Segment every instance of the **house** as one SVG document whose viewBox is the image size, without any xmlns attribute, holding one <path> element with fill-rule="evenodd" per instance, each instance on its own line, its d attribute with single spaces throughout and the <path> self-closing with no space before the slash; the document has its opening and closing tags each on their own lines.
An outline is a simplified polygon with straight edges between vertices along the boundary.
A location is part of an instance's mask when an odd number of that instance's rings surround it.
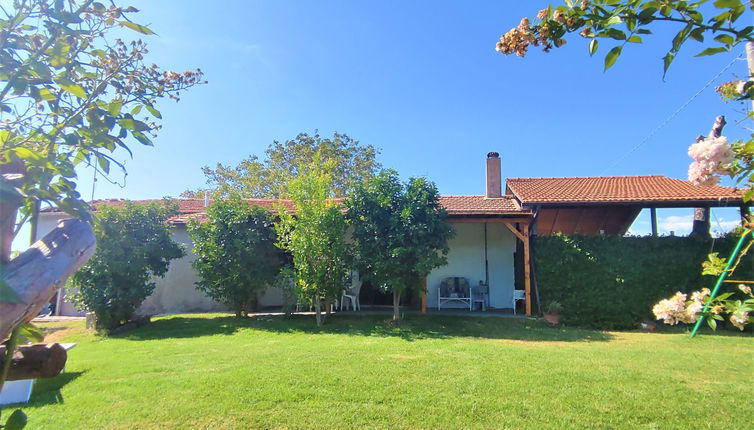
<svg viewBox="0 0 754 430">
<path fill-rule="evenodd" d="M 653 231 L 656 235 L 656 209 L 671 207 L 707 208 L 728 206 L 745 208 L 741 190 L 718 186 L 696 186 L 686 181 L 659 176 L 580 177 L 562 178 L 508 178 L 503 194 L 500 156 L 492 151 L 486 158 L 486 191 L 484 195 L 442 196 L 441 201 L 457 234 L 451 241 L 447 265 L 435 269 L 428 275 L 423 295 L 408 298 L 411 304 L 424 310 L 438 307 L 438 288 L 443 279 L 450 277 L 464 277 L 473 285 L 481 283 L 489 286 L 489 307 L 495 309 L 511 309 L 515 289 L 524 290 L 526 314 L 531 316 L 535 293 L 532 283 L 531 246 L 537 235 L 564 234 L 599 234 L 624 235 L 642 208 L 651 208 Z M 142 304 L 141 311 L 148 314 L 224 310 L 224 306 L 211 300 L 195 288 L 196 275 L 191 266 L 192 255 L 189 251 L 186 257 L 173 261 L 165 277 L 158 280 L 155 292 Z M 190 251 L 192 245 L 186 227 L 188 219 L 204 217 L 209 200 L 177 199 L 180 214 L 168 220 L 174 229 L 174 238 Z M 50 231 L 65 214 L 47 210 L 40 215 L 39 232 L 40 237 Z M 262 307 L 281 306 L 281 293 L 270 288 L 259 300 Z M 362 291 L 362 304 L 382 305 L 378 291 Z M 65 315 L 75 314 L 76 310 L 60 296 L 56 312 Z M 272 199 L 248 199 L 248 203 L 271 209 L 279 201 Z M 97 200 L 94 205 L 120 205 L 122 200 Z M 282 201 L 291 210 L 295 210 L 290 202 Z"/>
</svg>

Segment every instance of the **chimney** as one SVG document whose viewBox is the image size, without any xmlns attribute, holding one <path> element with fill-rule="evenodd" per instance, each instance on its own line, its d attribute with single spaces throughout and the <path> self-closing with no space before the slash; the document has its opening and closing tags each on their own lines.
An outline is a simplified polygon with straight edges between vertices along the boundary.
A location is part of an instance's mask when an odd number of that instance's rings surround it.
<svg viewBox="0 0 754 430">
<path fill-rule="evenodd" d="M 204 195 L 204 207 L 205 207 L 209 206 L 210 198 L 210 192 L 207 190 L 205 190 Z"/>
<path fill-rule="evenodd" d="M 486 167 L 486 198 L 498 198 L 502 197 L 501 180 L 501 161 L 497 152 L 490 152 L 487 154 Z"/>
</svg>

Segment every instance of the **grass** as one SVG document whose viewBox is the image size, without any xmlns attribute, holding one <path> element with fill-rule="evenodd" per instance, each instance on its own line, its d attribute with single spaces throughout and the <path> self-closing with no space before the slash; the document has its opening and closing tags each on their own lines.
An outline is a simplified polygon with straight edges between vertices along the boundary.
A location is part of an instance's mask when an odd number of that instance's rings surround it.
<svg viewBox="0 0 754 430">
<path fill-rule="evenodd" d="M 55 339 L 79 343 L 70 353 L 65 374 L 36 383 L 31 403 L 23 406 L 29 417 L 29 429 L 100 429 L 373 428 L 515 428 L 540 429 L 587 428 L 604 429 L 747 428 L 754 420 L 752 404 L 752 335 L 708 332 L 692 340 L 681 331 L 666 333 L 606 332 L 569 328 L 550 328 L 535 320 L 428 316 L 408 316 L 397 328 L 380 316 L 333 316 L 321 330 L 316 328 L 312 317 L 297 317 L 290 320 L 274 317 L 242 320 L 220 315 L 179 315 L 157 319 L 153 324 L 112 338 L 98 338 L 84 331 L 82 321 L 45 324 Z"/>
</svg>

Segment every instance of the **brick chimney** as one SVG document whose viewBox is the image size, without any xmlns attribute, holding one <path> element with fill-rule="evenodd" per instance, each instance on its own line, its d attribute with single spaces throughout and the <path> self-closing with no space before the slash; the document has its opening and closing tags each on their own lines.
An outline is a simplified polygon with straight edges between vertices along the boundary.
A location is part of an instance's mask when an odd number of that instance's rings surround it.
<svg viewBox="0 0 754 430">
<path fill-rule="evenodd" d="M 501 161 L 497 152 L 490 152 L 487 154 L 486 165 L 486 198 L 498 198 L 502 197 L 501 178 Z"/>
</svg>

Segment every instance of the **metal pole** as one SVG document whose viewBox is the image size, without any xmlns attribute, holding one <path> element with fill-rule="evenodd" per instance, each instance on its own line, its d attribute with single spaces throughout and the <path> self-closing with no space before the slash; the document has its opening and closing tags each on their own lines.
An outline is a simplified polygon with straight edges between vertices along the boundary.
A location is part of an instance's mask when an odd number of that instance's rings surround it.
<svg viewBox="0 0 754 430">
<path fill-rule="evenodd" d="M 733 263 L 736 259 L 745 239 L 752 231 L 747 229 L 741 236 L 727 262 L 725 269 L 720 275 L 702 311 L 702 314 L 695 324 L 690 337 L 694 338 L 704 319 L 704 313 L 708 311 L 710 304 L 717 294 L 719 289 L 726 277 Z"/>
</svg>

